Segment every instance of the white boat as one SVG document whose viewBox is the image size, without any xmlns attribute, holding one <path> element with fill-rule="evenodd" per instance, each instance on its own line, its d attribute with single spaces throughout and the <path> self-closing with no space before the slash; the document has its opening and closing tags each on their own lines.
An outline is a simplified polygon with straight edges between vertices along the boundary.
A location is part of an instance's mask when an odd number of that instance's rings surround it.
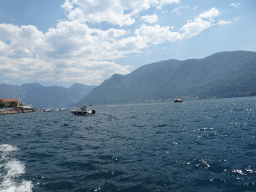
<svg viewBox="0 0 256 192">
<path fill-rule="evenodd" d="M 94 110 L 88 110 L 86 109 L 88 105 L 82 105 L 81 104 L 80 109 L 72 110 L 70 112 L 76 115 L 87 115 L 94 114 L 97 112 Z"/>
<path fill-rule="evenodd" d="M 54 110 L 50 109 L 43 109 L 43 112 L 52 112 Z"/>
<path fill-rule="evenodd" d="M 177 98 L 173 101 L 176 102 L 182 102 L 183 100 L 179 98 Z"/>
<path fill-rule="evenodd" d="M 61 108 L 58 110 L 65 110 L 67 108 Z"/>
</svg>

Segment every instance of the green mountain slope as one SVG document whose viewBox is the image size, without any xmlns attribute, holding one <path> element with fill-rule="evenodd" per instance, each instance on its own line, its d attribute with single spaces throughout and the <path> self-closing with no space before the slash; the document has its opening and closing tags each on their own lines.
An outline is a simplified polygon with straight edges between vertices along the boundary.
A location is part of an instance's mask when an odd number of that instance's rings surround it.
<svg viewBox="0 0 256 192">
<path fill-rule="evenodd" d="M 148 100 L 160 100 L 173 99 L 177 97 L 186 96 L 203 98 L 214 97 L 225 97 L 248 96 L 256 95 L 255 91 L 256 85 L 256 52 L 238 51 L 232 52 L 222 52 L 214 54 L 203 59 L 192 59 L 183 61 L 173 60 L 164 61 L 143 66 L 127 75 L 121 75 L 115 74 L 109 79 L 104 82 L 81 100 L 78 104 L 110 104 L 117 103 L 140 102 Z"/>
</svg>

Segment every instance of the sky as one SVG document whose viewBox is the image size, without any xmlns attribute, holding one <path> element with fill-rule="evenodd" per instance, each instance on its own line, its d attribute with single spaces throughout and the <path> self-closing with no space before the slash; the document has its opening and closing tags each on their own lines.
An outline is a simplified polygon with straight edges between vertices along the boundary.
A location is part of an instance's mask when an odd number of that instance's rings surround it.
<svg viewBox="0 0 256 192">
<path fill-rule="evenodd" d="M 19 85 L 25 83 L 37 82 L 45 86 L 56 85 L 69 87 L 74 83 L 81 83 L 87 85 L 98 85 L 116 73 L 125 75 L 144 65 L 164 60 L 173 59 L 183 60 L 204 58 L 217 52 L 243 50 L 256 52 L 256 0 L 250 0 L 130 0 L 19 0 L 0 0 L 0 84 Z"/>
</svg>

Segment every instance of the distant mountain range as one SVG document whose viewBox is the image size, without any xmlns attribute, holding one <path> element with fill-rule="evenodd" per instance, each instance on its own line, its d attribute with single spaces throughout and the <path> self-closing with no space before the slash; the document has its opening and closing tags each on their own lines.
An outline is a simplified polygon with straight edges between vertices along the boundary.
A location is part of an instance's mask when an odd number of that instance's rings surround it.
<svg viewBox="0 0 256 192">
<path fill-rule="evenodd" d="M 114 74 L 110 79 L 106 80 L 100 85 L 94 89 L 79 102 L 76 104 L 113 104 L 120 103 L 143 102 L 153 100 L 162 100 L 175 99 L 176 97 L 191 98 L 231 97 L 246 96 L 252 96 L 256 95 L 256 52 L 238 51 L 232 52 L 223 52 L 217 53 L 202 59 L 191 59 L 182 61 L 176 60 L 171 60 L 163 61 L 142 66 L 131 73 L 127 75 Z"/>
<path fill-rule="evenodd" d="M 115 74 L 97 87 L 80 84 L 75 84 L 68 88 L 57 86 L 43 86 L 37 83 L 32 83 L 17 85 L 0 84 L 0 98 L 5 99 L 17 98 L 26 105 L 30 104 L 38 108 L 58 107 L 85 104 L 115 104 L 140 102 L 172 100 L 178 97 L 188 99 L 220 97 L 256 96 L 256 53 L 245 51 L 235 51 L 233 52 L 223 52 L 217 53 L 202 59 L 191 59 L 182 61 L 176 60 L 169 60 L 145 65 L 126 75 Z"/>
<path fill-rule="evenodd" d="M 39 108 L 56 107 L 62 107 L 72 105 L 80 100 L 97 86 L 89 86 L 77 83 L 72 85 L 71 87 L 67 88 L 60 86 L 43 86 L 38 83 L 27 83 L 29 84 L 16 85 L 0 84 L 0 98 L 7 99 L 13 99 L 17 98 L 26 105 L 30 104 L 35 107 Z"/>
</svg>

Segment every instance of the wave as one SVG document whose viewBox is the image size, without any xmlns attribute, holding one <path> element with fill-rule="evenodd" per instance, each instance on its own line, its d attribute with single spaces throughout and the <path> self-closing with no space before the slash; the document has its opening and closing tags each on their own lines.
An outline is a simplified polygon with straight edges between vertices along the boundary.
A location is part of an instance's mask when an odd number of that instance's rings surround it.
<svg viewBox="0 0 256 192">
<path fill-rule="evenodd" d="M 0 186 L 1 192 L 32 192 L 33 185 L 31 181 L 27 181 L 23 179 L 19 179 L 20 176 L 25 173 L 25 165 L 21 162 L 10 156 L 10 153 L 14 151 L 18 151 L 18 148 L 15 147 L 7 144 L 4 144 L 0 145 L 0 152 L 1 156 L 0 163 Z"/>
</svg>

